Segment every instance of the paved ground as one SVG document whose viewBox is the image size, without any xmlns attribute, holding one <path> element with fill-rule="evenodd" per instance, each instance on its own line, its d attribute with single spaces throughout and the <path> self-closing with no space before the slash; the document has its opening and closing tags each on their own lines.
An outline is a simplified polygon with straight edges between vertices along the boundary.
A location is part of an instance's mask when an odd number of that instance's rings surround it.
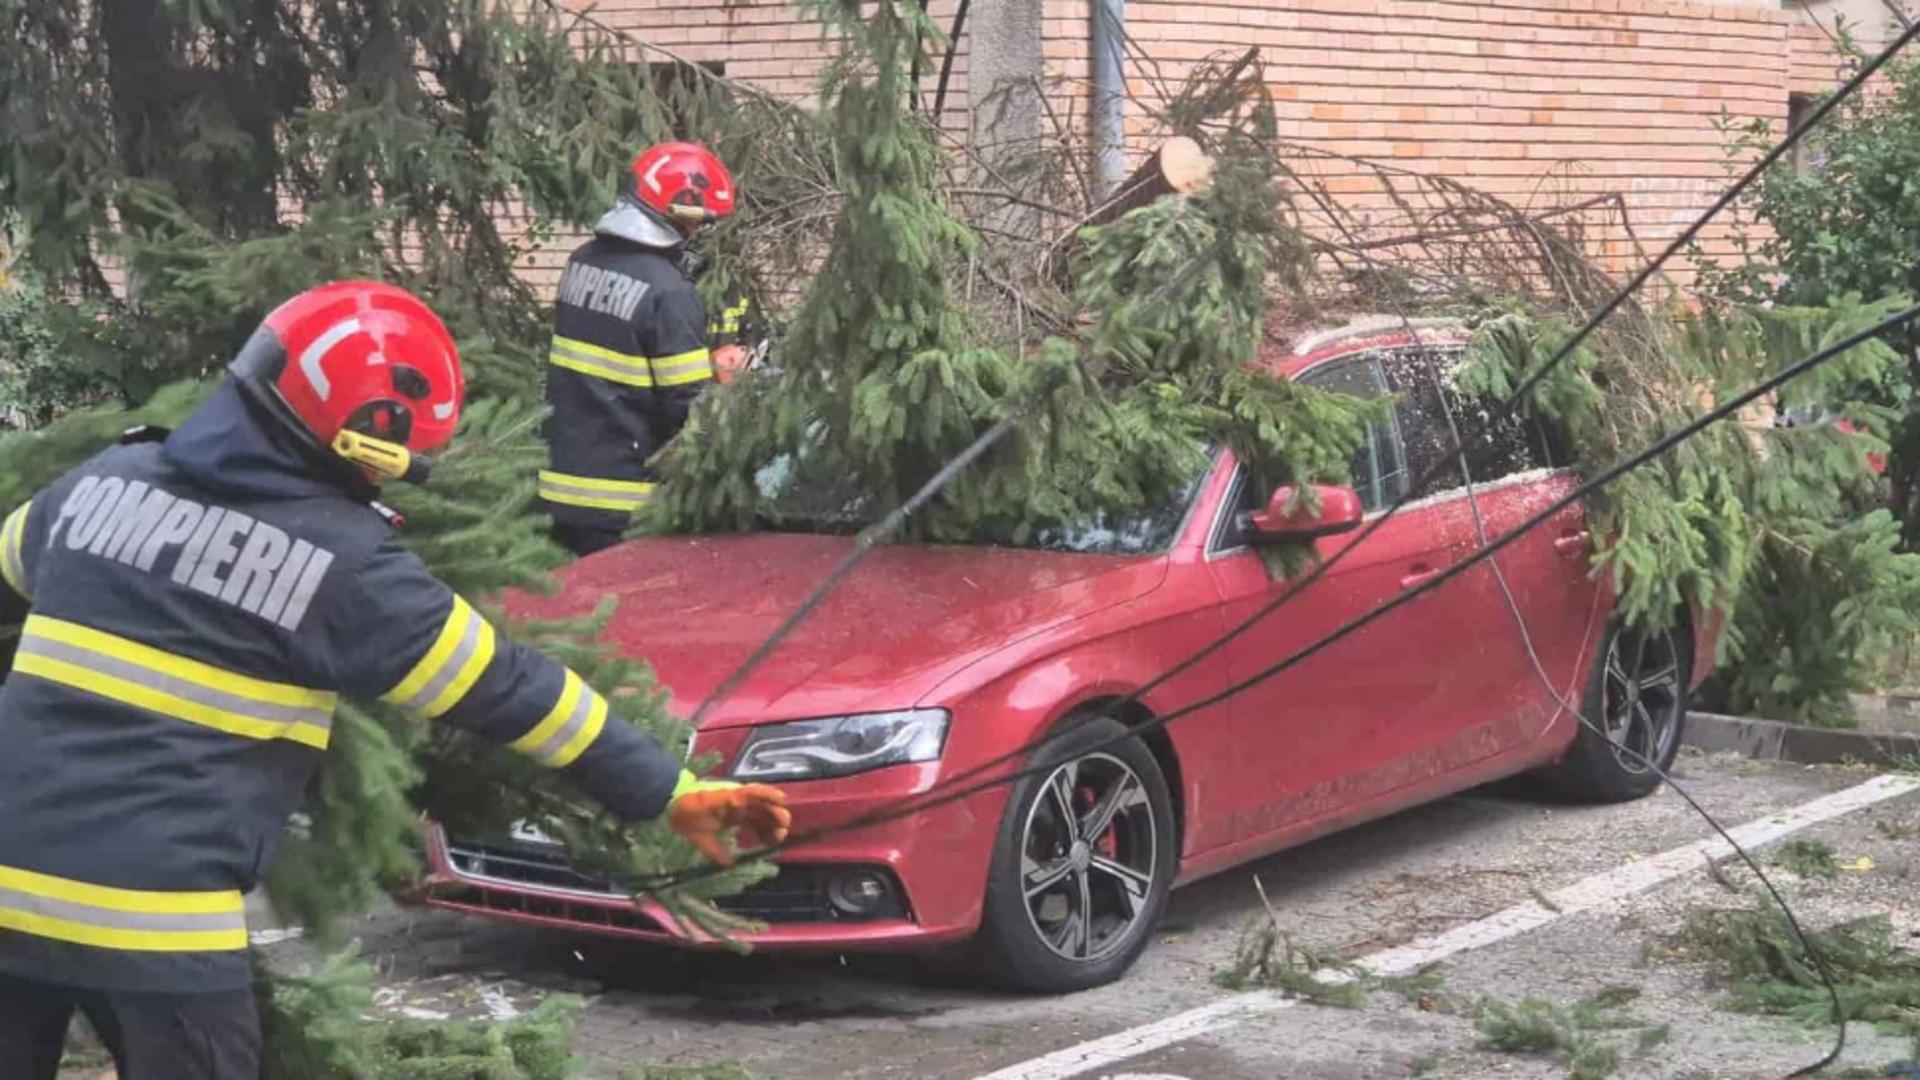
<svg viewBox="0 0 1920 1080">
<path fill-rule="evenodd" d="M 590 996 L 578 1043 L 588 1078 L 613 1080 L 633 1065 L 738 1062 L 761 1080 L 904 1077 L 1057 1080 L 1080 1075 L 1118 1080 L 1435 1077 L 1565 1077 L 1565 1065 L 1478 1049 L 1472 1022 L 1443 1010 L 1447 996 L 1573 1000 L 1609 987 L 1632 986 L 1640 995 L 1624 1012 L 1641 1023 L 1670 1025 L 1670 1038 L 1643 1054 L 1633 1053 L 1634 1031 L 1623 1031 L 1621 1077 L 1736 1078 L 1782 1075 L 1819 1057 L 1830 1032 L 1721 1011 L 1703 967 L 1684 958 L 1647 959 L 1648 945 L 1691 905 L 1738 901 L 1708 877 L 1697 851 L 1669 864 L 1650 857 L 1706 838 L 1708 829 L 1669 791 L 1632 805 L 1600 808 L 1545 804 L 1504 789 L 1473 792 L 1292 851 L 1176 893 L 1153 948 L 1124 982 L 1083 994 L 1040 1000 L 984 991 L 950 969 L 898 959 L 790 960 L 696 956 L 542 934 L 436 912 L 384 911 L 361 928 L 365 948 L 388 973 L 381 1007 L 435 1014 L 503 1014 L 559 990 Z M 1350 957 L 1379 957 L 1410 942 L 1442 954 L 1440 1004 L 1380 991 L 1352 1010 L 1225 992 L 1211 979 L 1229 960 L 1241 929 L 1261 911 L 1253 876 L 1258 875 L 1289 934 Z M 1778 876 L 1801 918 L 1817 926 L 1869 911 L 1891 911 L 1906 948 L 1920 948 L 1920 791 L 1882 799 L 1793 833 L 1827 842 L 1844 863 L 1872 860 L 1828 883 Z M 1870 773 L 1687 755 L 1677 775 L 1726 824 L 1784 831 L 1799 821 L 1775 816 L 1871 780 Z M 1842 1068 L 1906 1057 L 1908 1047 L 1855 1024 Z M 284 963 L 299 962 L 304 944 L 274 945 Z"/>
</svg>

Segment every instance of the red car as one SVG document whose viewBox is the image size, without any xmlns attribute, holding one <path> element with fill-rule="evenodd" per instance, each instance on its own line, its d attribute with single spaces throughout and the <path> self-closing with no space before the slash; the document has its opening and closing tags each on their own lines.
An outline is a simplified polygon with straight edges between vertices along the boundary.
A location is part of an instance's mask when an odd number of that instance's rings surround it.
<svg viewBox="0 0 1920 1080">
<path fill-rule="evenodd" d="M 1676 630 L 1637 636 L 1612 625 L 1609 588 L 1592 573 L 1584 513 L 1572 507 L 1480 566 L 1290 670 L 1224 702 L 1100 750 L 1089 747 L 1245 677 L 1459 561 L 1575 485 L 1538 432 L 1516 421 L 1482 438 L 1470 493 L 1456 466 L 1307 592 L 1203 662 L 1123 708 L 1113 706 L 1216 638 L 1282 590 L 1258 549 L 1305 537 L 1328 557 L 1452 445 L 1458 411 L 1445 374 L 1465 348 L 1457 329 L 1424 327 L 1418 342 L 1393 322 L 1324 333 L 1269 364 L 1300 382 L 1395 402 L 1354 459 L 1351 488 L 1323 489 L 1317 514 L 1288 514 L 1287 492 L 1253 490 L 1229 452 L 1215 453 L 1184 495 L 1161 508 L 1034 536 L 1024 545 L 880 547 L 743 686 L 717 705 L 697 735 L 697 750 L 719 753 L 725 774 L 783 786 L 801 830 L 927 792 L 947 778 L 1067 726 L 1028 779 L 883 825 L 831 837 L 784 854 L 779 877 L 720 903 L 767 926 L 746 939 L 760 949 L 903 949 L 964 943 L 1013 984 L 1056 992 L 1114 980 L 1143 952 L 1169 889 L 1374 817 L 1534 769 L 1571 796 L 1614 801 L 1647 794 L 1657 779 L 1617 742 L 1665 765 L 1679 745 L 1687 695 L 1711 656 L 1710 628 L 1683 613 Z M 846 534 L 767 533 L 638 539 L 569 567 L 557 597 L 518 599 L 522 614 L 583 614 L 610 594 L 620 597 L 610 640 L 653 663 L 679 714 L 689 715 L 850 548 Z M 541 836 L 449 837 L 434 833 L 425 903 L 525 922 L 691 945 L 660 913 L 573 871 Z M 1579 702 L 1608 735 L 1581 729 L 1568 705 Z"/>
</svg>

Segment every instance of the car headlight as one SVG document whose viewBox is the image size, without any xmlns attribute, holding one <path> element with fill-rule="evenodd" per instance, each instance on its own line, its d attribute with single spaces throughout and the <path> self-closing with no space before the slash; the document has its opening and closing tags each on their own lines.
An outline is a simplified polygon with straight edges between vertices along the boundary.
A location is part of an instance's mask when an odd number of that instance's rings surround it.
<svg viewBox="0 0 1920 1080">
<path fill-rule="evenodd" d="M 940 756 L 949 720 L 948 711 L 941 709 L 917 709 L 781 723 L 758 728 L 749 739 L 731 773 L 734 778 L 744 780 L 813 779 L 848 775 L 887 765 L 935 760 Z"/>
</svg>

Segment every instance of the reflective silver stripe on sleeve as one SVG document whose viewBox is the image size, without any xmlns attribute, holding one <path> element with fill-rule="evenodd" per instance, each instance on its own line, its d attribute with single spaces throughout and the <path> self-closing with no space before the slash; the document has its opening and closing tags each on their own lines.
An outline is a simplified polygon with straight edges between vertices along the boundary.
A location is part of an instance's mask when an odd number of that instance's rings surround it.
<svg viewBox="0 0 1920 1080">
<path fill-rule="evenodd" d="M 132 911 L 97 906 L 80 902 L 24 892 L 0 886 L 0 907 L 39 916 L 110 931 L 213 932 L 246 932 L 245 910 L 199 913 L 169 913 Z"/>
<path fill-rule="evenodd" d="M 458 603 L 457 609 L 464 619 L 458 643 L 420 690 L 395 703 L 411 711 L 426 712 L 467 669 L 469 663 L 480 648 L 488 629 L 482 617 L 463 603 Z"/>
<path fill-rule="evenodd" d="M 556 339 L 551 346 L 549 357 L 551 362 L 585 374 L 594 375 L 624 384 L 645 387 L 651 386 L 653 382 L 651 370 L 644 357 L 627 357 L 619 353 L 620 359 L 598 355 Z"/>
<path fill-rule="evenodd" d="M 543 475 L 538 481 L 538 494 L 549 501 L 611 509 L 637 509 L 648 504 L 653 496 L 653 484 L 636 484 L 639 490 L 623 491 L 570 483 Z"/>
<path fill-rule="evenodd" d="M 562 725 L 548 737 L 525 752 L 535 760 L 548 765 L 555 765 L 561 752 L 575 740 L 588 724 L 596 709 L 604 707 L 603 700 L 589 688 L 579 694 L 574 707 Z"/>
</svg>

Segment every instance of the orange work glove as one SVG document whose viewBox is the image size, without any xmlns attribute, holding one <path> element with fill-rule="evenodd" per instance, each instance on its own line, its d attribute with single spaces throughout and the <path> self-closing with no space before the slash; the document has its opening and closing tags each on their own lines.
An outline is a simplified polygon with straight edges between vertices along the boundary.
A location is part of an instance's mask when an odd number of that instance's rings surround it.
<svg viewBox="0 0 1920 1080">
<path fill-rule="evenodd" d="M 668 824 L 718 866 L 732 866 L 735 857 L 720 840 L 721 831 L 738 826 L 760 846 L 772 846 L 786 839 L 791 823 L 791 812 L 785 807 L 785 793 L 773 786 L 701 779 L 683 769 L 667 807 Z"/>
<path fill-rule="evenodd" d="M 750 360 L 750 355 L 744 347 L 736 344 L 731 344 L 712 349 L 711 358 L 716 380 L 723 384 L 729 383 L 741 371 L 745 369 Z"/>
</svg>

